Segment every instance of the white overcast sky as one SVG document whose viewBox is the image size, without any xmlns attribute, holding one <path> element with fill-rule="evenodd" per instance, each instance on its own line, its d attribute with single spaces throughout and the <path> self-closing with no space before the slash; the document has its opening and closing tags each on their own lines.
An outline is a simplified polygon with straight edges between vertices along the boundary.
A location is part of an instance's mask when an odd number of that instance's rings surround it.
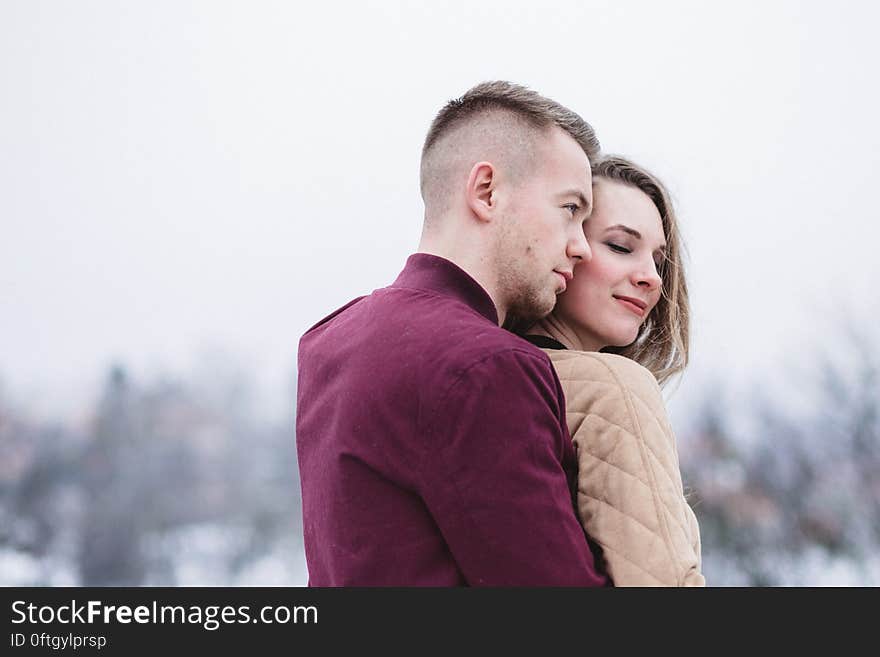
<svg viewBox="0 0 880 657">
<path fill-rule="evenodd" d="M 714 375 L 749 378 L 773 361 L 804 358 L 834 335 L 838 315 L 851 314 L 868 327 L 878 319 L 880 215 L 875 179 L 880 171 L 879 4 L 863 2 L 484 1 L 480 2 L 51 2 L 4 0 L 0 6 L 0 380 L 4 393 L 45 409 L 61 409 L 92 397 L 108 364 L 120 360 L 145 379 L 161 372 L 189 373 L 203 352 L 226 351 L 250 370 L 267 395 L 280 395 L 293 376 L 297 339 L 308 326 L 348 299 L 389 283 L 417 245 L 422 213 L 417 174 L 421 141 L 434 114 L 446 101 L 485 79 L 509 79 L 529 86 L 575 109 L 594 126 L 607 152 L 621 152 L 654 169 L 673 190 L 690 253 L 694 346 L 691 379 Z"/>
</svg>

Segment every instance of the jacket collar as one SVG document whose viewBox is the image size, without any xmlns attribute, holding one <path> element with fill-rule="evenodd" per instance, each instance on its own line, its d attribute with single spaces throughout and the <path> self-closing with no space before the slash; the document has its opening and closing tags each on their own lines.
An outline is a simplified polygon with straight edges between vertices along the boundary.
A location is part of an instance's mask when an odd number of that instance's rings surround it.
<svg viewBox="0 0 880 657">
<path fill-rule="evenodd" d="M 567 350 L 567 347 L 556 339 L 546 336 L 540 335 L 528 334 L 521 337 L 540 348 L 544 348 L 558 350 Z"/>
<path fill-rule="evenodd" d="M 416 253 L 409 256 L 405 267 L 390 287 L 424 289 L 455 298 L 464 303 L 491 322 L 498 326 L 497 311 L 490 297 L 480 284 L 462 269 L 450 261 L 438 256 L 422 253 Z"/>
</svg>

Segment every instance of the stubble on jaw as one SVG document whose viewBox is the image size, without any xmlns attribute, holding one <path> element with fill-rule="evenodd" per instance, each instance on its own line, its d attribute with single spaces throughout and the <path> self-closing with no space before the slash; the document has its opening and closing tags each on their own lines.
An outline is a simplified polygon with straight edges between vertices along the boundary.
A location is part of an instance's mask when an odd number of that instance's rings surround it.
<svg viewBox="0 0 880 657">
<path fill-rule="evenodd" d="M 555 297 L 549 304 L 546 297 L 533 290 L 530 290 L 523 294 L 509 305 L 508 312 L 512 317 L 516 317 L 518 321 L 532 323 L 546 317 L 552 310 L 555 304 Z"/>
<path fill-rule="evenodd" d="M 526 158 L 521 153 L 508 164 L 508 173 L 513 172 L 508 182 L 507 206 L 493 250 L 494 262 L 500 299 L 506 306 L 506 315 L 515 317 L 518 322 L 522 321 L 531 323 L 548 315 L 556 304 L 555 281 L 551 272 L 541 273 L 542 265 L 538 256 L 542 251 L 533 226 L 532 205 L 529 201 L 534 192 L 528 185 L 530 180 L 535 174 L 537 154 Z"/>
<path fill-rule="evenodd" d="M 532 323 L 547 316 L 554 308 L 556 301 L 555 291 L 551 289 L 550 272 L 543 279 L 535 272 L 538 266 L 533 260 L 533 251 L 531 245 L 518 248 L 497 249 L 498 285 L 501 299 L 506 303 L 506 316 L 517 323 Z M 504 251 L 513 255 L 511 257 L 504 257 Z M 506 319 L 504 325 L 509 323 Z"/>
</svg>

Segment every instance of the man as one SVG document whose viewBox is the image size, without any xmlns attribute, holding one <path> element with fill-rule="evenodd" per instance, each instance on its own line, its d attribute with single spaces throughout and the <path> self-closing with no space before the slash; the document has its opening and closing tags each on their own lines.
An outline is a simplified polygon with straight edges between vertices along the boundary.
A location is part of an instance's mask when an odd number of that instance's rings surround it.
<svg viewBox="0 0 880 657">
<path fill-rule="evenodd" d="M 590 161 L 599 151 L 593 130 L 577 114 L 525 88 L 502 81 L 480 84 L 445 106 L 434 120 L 423 147 L 420 180 L 426 215 L 419 247 L 393 285 L 353 301 L 309 330 L 300 341 L 297 420 L 297 446 L 301 475 L 306 558 L 311 586 L 380 585 L 605 585 L 608 580 L 598 570 L 572 505 L 576 461 L 565 421 L 563 391 L 548 359 L 539 349 L 499 327 L 509 316 L 531 321 L 547 314 L 570 279 L 576 262 L 591 255 L 582 229 L 591 209 Z"/>
</svg>

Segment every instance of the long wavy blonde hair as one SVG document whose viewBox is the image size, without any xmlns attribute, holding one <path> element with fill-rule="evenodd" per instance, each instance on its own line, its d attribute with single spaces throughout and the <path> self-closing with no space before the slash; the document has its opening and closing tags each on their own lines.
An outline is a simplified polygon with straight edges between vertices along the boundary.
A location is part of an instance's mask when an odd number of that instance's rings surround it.
<svg viewBox="0 0 880 657">
<path fill-rule="evenodd" d="M 651 371 L 661 385 L 683 370 L 688 363 L 690 310 L 688 292 L 683 262 L 683 244 L 673 206 L 667 190 L 657 177 L 642 167 L 621 156 L 609 155 L 597 160 L 592 167 L 593 180 L 601 178 L 635 187 L 647 195 L 655 205 L 660 215 L 666 243 L 666 253 L 659 272 L 662 282 L 662 294 L 657 304 L 640 327 L 634 342 L 624 347 L 605 347 L 602 352 L 620 354 L 639 363 Z"/>
</svg>

